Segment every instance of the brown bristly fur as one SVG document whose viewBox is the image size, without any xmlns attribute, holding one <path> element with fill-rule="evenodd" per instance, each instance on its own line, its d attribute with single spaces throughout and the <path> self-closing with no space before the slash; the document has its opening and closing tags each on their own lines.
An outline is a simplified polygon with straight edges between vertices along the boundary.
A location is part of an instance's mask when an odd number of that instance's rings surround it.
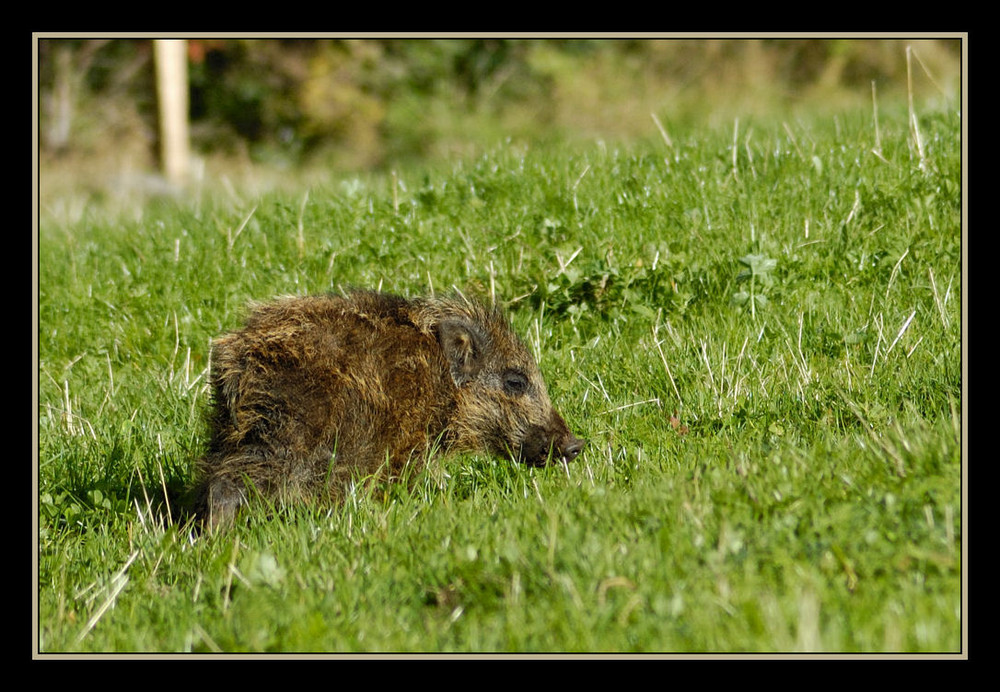
<svg viewBox="0 0 1000 692">
<path fill-rule="evenodd" d="M 220 337 L 213 344 L 211 435 L 207 451 L 198 464 L 197 511 L 211 527 L 229 523 L 252 487 L 267 498 L 338 500 L 353 479 L 364 477 L 399 478 L 408 466 L 420 463 L 431 451 L 484 451 L 537 466 L 552 458 L 573 459 L 583 446 L 552 406 L 539 369 L 501 312 L 463 298 L 421 298 L 410 300 L 387 294 L 359 291 L 344 296 L 285 297 L 253 308 L 243 328 Z"/>
</svg>

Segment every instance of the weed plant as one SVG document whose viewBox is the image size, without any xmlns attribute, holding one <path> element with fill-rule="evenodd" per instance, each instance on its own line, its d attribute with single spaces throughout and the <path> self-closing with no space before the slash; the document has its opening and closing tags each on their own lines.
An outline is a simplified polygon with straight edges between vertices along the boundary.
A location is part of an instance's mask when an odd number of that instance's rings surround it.
<svg viewBox="0 0 1000 692">
<path fill-rule="evenodd" d="M 626 146 L 528 147 L 509 142 L 447 167 L 399 170 L 392 176 L 333 180 L 291 193 L 204 192 L 193 201 L 153 201 L 132 213 L 103 213 L 99 204 L 42 209 L 38 243 L 37 652 L 639 653 L 956 652 L 962 651 L 961 123 L 955 111 L 928 111 L 915 120 L 884 108 L 875 131 L 870 111 L 788 122 L 735 122 L 725 130 L 671 132 Z M 505 304 L 548 379 L 554 402 L 590 446 L 570 465 L 531 470 L 475 454 L 432 461 L 403 485 L 360 485 L 342 506 L 293 506 L 248 513 L 226 534 L 195 537 L 179 503 L 204 440 L 210 338 L 238 325 L 248 300 L 330 291 L 349 285 L 410 294 L 456 289 Z"/>
</svg>

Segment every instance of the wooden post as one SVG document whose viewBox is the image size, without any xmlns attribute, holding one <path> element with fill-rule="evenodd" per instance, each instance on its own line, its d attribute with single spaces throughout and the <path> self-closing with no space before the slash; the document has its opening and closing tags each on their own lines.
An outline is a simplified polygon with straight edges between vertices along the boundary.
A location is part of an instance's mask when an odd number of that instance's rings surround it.
<svg viewBox="0 0 1000 692">
<path fill-rule="evenodd" d="M 159 116 L 160 144 L 160 164 L 162 172 L 171 184 L 182 186 L 187 183 L 190 161 L 190 151 L 188 125 L 189 101 L 187 63 L 187 42 L 183 40 L 164 39 L 153 41 Z"/>
</svg>

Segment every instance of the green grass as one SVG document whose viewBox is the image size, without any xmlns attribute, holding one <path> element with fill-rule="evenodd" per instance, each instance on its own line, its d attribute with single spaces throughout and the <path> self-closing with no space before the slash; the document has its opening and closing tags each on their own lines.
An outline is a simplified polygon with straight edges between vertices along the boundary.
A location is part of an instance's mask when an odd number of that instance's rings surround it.
<svg viewBox="0 0 1000 692">
<path fill-rule="evenodd" d="M 877 154 L 871 111 L 788 122 L 738 122 L 725 131 L 688 130 L 624 146 L 523 147 L 513 142 L 447 167 L 397 171 L 396 177 L 345 179 L 246 199 L 210 191 L 189 202 L 154 201 L 130 213 L 105 211 L 97 204 L 43 208 L 38 241 L 38 648 L 39 652 L 962 652 L 961 123 L 955 112 L 920 112 L 918 150 L 903 112 L 882 110 Z M 247 300 L 333 290 L 349 284 L 411 294 L 455 288 L 508 303 L 514 322 L 538 357 L 557 406 L 590 446 L 571 466 L 532 470 L 474 455 L 435 461 L 407 486 L 369 487 L 338 507 L 279 507 L 271 517 L 249 514 L 230 533 L 194 539 L 171 519 L 203 442 L 209 339 L 237 325 Z"/>
</svg>

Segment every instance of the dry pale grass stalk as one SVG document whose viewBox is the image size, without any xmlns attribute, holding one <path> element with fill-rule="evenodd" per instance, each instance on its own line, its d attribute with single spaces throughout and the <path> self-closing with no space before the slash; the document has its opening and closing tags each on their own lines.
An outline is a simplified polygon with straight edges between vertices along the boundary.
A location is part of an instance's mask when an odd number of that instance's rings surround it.
<svg viewBox="0 0 1000 692">
<path fill-rule="evenodd" d="M 907 77 L 907 95 L 909 119 L 911 139 L 917 151 L 919 162 L 919 166 L 921 170 L 926 170 L 926 159 L 923 144 L 913 103 L 911 57 L 913 53 L 911 46 L 907 46 L 906 51 Z"/>
<path fill-rule="evenodd" d="M 883 333 L 883 318 L 880 312 L 873 320 L 878 332 L 876 344 L 873 353 L 872 362 L 869 374 L 869 380 L 874 376 L 874 370 L 878 360 L 879 354 L 879 346 L 884 342 Z"/>
<path fill-rule="evenodd" d="M 309 192 L 308 188 L 305 192 L 301 203 L 297 221 L 297 233 L 296 240 L 298 255 L 301 260 L 305 255 L 304 223 L 303 222 L 304 212 L 308 202 L 309 196 Z"/>
<path fill-rule="evenodd" d="M 651 112 L 651 116 L 661 136 L 666 144 L 669 148 L 673 148 L 673 143 L 667 132 L 656 115 L 656 114 Z"/>
<path fill-rule="evenodd" d="M 896 336 L 886 351 L 883 357 L 888 357 L 896 344 L 902 337 L 909 327 L 916 314 L 915 308 L 900 328 Z"/>
<path fill-rule="evenodd" d="M 707 342 L 703 341 L 701 345 L 701 354 L 709 375 L 710 383 L 715 394 L 716 401 L 720 416 L 722 412 L 722 406 L 721 395 L 714 376 L 707 353 Z"/>
<path fill-rule="evenodd" d="M 885 297 L 887 299 L 892 286 L 898 273 L 903 260 L 909 253 L 909 247 L 908 247 L 894 265 L 891 271 L 886 290 Z"/>
<path fill-rule="evenodd" d="M 257 205 L 254 206 L 240 224 L 234 233 L 229 229 L 227 229 L 227 249 L 231 251 L 235 242 L 256 211 Z"/>
<path fill-rule="evenodd" d="M 875 145 L 872 151 L 880 159 L 885 161 L 882 152 L 881 138 L 878 117 L 878 111 L 876 89 L 876 84 L 875 80 L 872 80 L 871 85 L 872 94 L 873 112 L 874 131 L 875 139 Z"/>
<path fill-rule="evenodd" d="M 670 368 L 669 364 L 661 347 L 661 342 L 657 337 L 658 324 L 653 326 L 653 341 L 664 367 L 672 388 L 677 398 L 679 408 L 683 408 L 683 401 L 678 389 Z"/>
<path fill-rule="evenodd" d="M 127 559 L 125 563 L 112 577 L 107 588 L 109 592 L 107 597 L 87 622 L 76 638 L 74 643 L 78 646 L 93 629 L 109 608 L 113 606 L 116 599 L 127 584 L 129 580 L 127 573 L 128 569 L 140 552 L 136 549 Z"/>
<path fill-rule="evenodd" d="M 949 328 L 950 321 L 945 311 L 945 302 L 943 302 L 939 294 L 932 267 L 928 267 L 928 271 L 936 307 L 937 307 L 942 323 L 945 329 Z M 947 294 L 945 299 L 947 301 Z"/>
<path fill-rule="evenodd" d="M 732 173 L 735 180 L 739 181 L 737 162 L 738 142 L 738 135 L 739 119 L 735 117 L 734 122 L 732 152 Z"/>
</svg>

